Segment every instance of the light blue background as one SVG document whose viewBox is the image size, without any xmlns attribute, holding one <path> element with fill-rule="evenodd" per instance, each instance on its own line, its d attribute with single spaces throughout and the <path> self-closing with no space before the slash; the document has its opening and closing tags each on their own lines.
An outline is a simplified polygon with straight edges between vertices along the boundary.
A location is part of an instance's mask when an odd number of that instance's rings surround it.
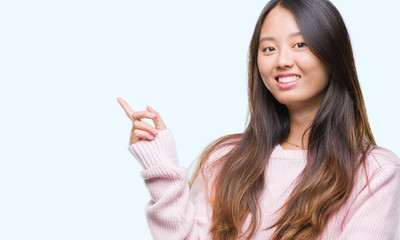
<svg viewBox="0 0 400 240">
<path fill-rule="evenodd" d="M 151 239 L 144 212 L 149 195 L 140 176 L 141 167 L 127 150 L 131 124 L 115 99 L 119 96 L 124 97 L 136 111 L 151 105 L 161 113 L 167 125 L 174 133 L 181 165 L 187 168 L 211 141 L 223 135 L 244 131 L 247 109 L 246 65 L 248 46 L 255 23 L 266 1 L 159 1 L 88 0 L 50 1 L 30 1 L 15 0 L 0 2 L 0 198 L 0 240 L 21 239 Z M 400 154 L 399 99 L 400 15 L 398 11 L 400 3 L 394 0 L 370 1 L 334 0 L 349 27 L 361 84 L 365 98 L 370 121 L 378 144 Z"/>
</svg>

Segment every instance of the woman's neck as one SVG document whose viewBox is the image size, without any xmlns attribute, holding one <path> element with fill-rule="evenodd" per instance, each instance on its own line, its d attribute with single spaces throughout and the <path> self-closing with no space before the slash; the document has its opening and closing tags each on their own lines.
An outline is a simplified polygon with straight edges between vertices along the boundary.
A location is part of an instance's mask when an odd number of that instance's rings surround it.
<svg viewBox="0 0 400 240">
<path fill-rule="evenodd" d="M 306 149 L 308 146 L 309 128 L 314 120 L 317 112 L 319 108 L 301 108 L 303 109 L 296 108 L 296 109 L 288 107 L 290 118 L 290 132 L 287 139 L 281 145 L 283 149 Z"/>
</svg>

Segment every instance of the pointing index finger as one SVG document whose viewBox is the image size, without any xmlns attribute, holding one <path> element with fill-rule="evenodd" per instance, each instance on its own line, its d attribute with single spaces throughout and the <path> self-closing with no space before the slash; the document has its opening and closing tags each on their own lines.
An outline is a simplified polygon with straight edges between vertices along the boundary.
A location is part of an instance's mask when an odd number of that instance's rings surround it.
<svg viewBox="0 0 400 240">
<path fill-rule="evenodd" d="M 130 120 L 134 120 L 133 119 L 132 115 L 134 112 L 126 101 L 120 97 L 118 97 L 117 100 L 118 102 L 124 110 L 126 114 L 129 118 Z"/>
</svg>

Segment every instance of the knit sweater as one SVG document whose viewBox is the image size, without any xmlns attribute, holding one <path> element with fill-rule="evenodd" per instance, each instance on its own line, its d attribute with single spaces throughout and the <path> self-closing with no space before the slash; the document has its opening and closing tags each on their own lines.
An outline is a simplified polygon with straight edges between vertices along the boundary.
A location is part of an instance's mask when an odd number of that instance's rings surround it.
<svg viewBox="0 0 400 240">
<path fill-rule="evenodd" d="M 209 231 L 211 224 L 212 210 L 206 195 L 207 187 L 200 173 L 190 190 L 188 184 L 188 173 L 187 169 L 179 167 L 175 147 L 175 142 L 169 129 L 160 131 L 153 141 L 142 140 L 127 147 L 143 167 L 142 176 L 151 196 L 151 200 L 146 207 L 147 219 L 153 238 L 157 240 L 187 240 L 212 239 Z M 359 170 L 352 194 L 348 200 L 330 220 L 320 238 L 324 240 L 387 240 L 398 239 L 400 208 L 400 164 L 399 159 L 393 152 L 380 148 L 376 148 L 370 152 L 367 158 L 367 172 L 369 179 L 369 188 L 367 187 L 364 169 Z M 264 230 L 279 218 L 279 208 L 285 203 L 294 187 L 294 182 L 306 165 L 306 150 L 285 150 L 277 146 L 272 152 L 265 172 L 266 176 L 266 183 L 259 199 L 259 204 L 261 216 L 259 225 L 256 233 L 252 239 L 257 240 L 265 240 L 271 237 L 275 229 Z M 229 150 L 225 147 L 213 153 L 206 161 L 210 163 L 221 157 Z M 250 218 L 246 219 L 243 230 L 248 226 Z"/>
</svg>

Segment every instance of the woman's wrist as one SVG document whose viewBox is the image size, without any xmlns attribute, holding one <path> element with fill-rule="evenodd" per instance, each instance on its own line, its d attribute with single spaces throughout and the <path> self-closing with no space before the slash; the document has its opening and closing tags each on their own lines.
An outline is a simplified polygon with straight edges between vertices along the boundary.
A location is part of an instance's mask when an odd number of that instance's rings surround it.
<svg viewBox="0 0 400 240">
<path fill-rule="evenodd" d="M 175 165 L 178 165 L 175 143 L 171 132 L 168 128 L 160 131 L 154 139 L 150 141 L 146 140 L 142 140 L 131 145 L 129 145 L 128 149 L 135 158 L 137 159 L 144 169 L 148 169 L 152 166 L 158 165 L 158 163 L 171 163 Z"/>
</svg>

